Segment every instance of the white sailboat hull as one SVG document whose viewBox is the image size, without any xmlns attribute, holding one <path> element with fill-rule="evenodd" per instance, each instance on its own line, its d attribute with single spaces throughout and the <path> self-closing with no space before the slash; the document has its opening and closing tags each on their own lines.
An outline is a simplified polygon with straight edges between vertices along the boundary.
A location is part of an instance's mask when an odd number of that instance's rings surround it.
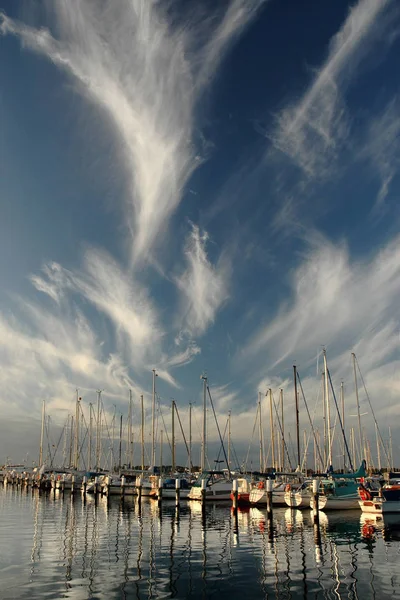
<svg viewBox="0 0 400 600">
<path fill-rule="evenodd" d="M 310 502 L 311 494 L 305 491 L 297 492 L 290 491 L 285 493 L 284 498 L 286 505 L 292 508 L 296 508 L 300 509 L 309 508 L 310 506 Z"/>
<path fill-rule="evenodd" d="M 255 489 L 250 490 L 249 499 L 250 504 L 259 505 L 266 504 L 267 502 L 267 498 L 265 490 Z"/>
<path fill-rule="evenodd" d="M 206 492 L 205 497 L 206 501 L 223 501 L 230 500 L 230 495 L 232 491 L 232 482 L 226 482 L 222 483 L 218 482 L 206 488 Z M 188 500 L 202 500 L 202 491 L 200 487 L 193 486 L 190 491 L 188 495 Z"/>
<path fill-rule="evenodd" d="M 358 495 L 338 496 L 333 495 L 329 496 L 324 495 L 320 495 L 318 503 L 319 510 L 329 511 L 330 510 L 355 510 L 359 509 L 359 499 Z M 311 495 L 310 500 L 310 508 L 313 509 L 314 505 L 313 497 Z"/>
<path fill-rule="evenodd" d="M 250 491 L 249 500 L 250 504 L 257 505 L 267 505 L 267 493 L 265 489 L 254 489 Z M 286 506 L 285 497 L 286 492 L 283 490 L 273 490 L 272 495 L 272 502 L 273 506 Z"/>
<path fill-rule="evenodd" d="M 272 500 L 272 504 L 275 506 L 286 506 L 285 499 L 285 493 L 287 493 L 283 490 L 275 490 L 273 491 Z"/>
<path fill-rule="evenodd" d="M 400 500 L 396 501 L 386 501 L 381 498 L 376 498 L 369 500 L 359 500 L 359 505 L 363 513 L 373 514 L 378 515 L 391 514 L 396 513 L 400 514 Z"/>
</svg>

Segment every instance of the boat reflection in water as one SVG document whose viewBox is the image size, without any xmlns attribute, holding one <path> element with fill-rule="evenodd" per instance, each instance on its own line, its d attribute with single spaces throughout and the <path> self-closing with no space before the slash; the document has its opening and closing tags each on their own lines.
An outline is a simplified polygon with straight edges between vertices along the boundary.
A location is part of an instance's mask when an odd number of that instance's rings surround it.
<svg viewBox="0 0 400 600">
<path fill-rule="evenodd" d="M 105 498 L 82 499 L 34 493 L 24 495 L 9 488 L 0 489 L 0 510 L 7 517 L 0 522 L 0 558 L 1 590 L 5 597 L 29 598 L 56 597 L 87 598 L 91 597 L 122 598 L 201 598 L 214 596 L 220 598 L 257 597 L 293 598 L 302 597 L 383 597 L 395 594 L 400 525 L 367 521 L 359 512 L 327 515 L 320 513 L 319 526 L 314 525 L 311 510 L 276 509 L 271 520 L 265 510 L 251 507 L 236 510 L 210 502 L 203 507 L 200 502 L 190 501 L 177 508 L 171 504 L 131 498 L 123 503 Z"/>
<path fill-rule="evenodd" d="M 381 516 L 372 515 L 367 513 L 361 513 L 360 522 L 361 535 L 364 540 L 374 540 L 381 536 L 386 541 L 395 541 L 400 542 L 400 514 L 388 514 Z"/>
</svg>

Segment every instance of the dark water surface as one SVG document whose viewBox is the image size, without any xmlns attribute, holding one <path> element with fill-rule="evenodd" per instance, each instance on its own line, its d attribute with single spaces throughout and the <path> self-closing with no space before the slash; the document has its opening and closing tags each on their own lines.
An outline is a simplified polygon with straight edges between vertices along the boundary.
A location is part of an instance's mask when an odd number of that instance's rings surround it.
<svg viewBox="0 0 400 600">
<path fill-rule="evenodd" d="M 400 523 L 377 523 L 351 511 L 330 515 L 321 514 L 319 532 L 313 524 L 310 511 L 275 510 L 272 527 L 268 523 L 265 512 L 257 509 L 240 512 L 236 521 L 229 506 L 208 505 L 203 514 L 199 503 L 183 504 L 178 512 L 174 505 L 165 501 L 161 510 L 154 501 L 143 500 L 140 507 L 136 499 L 126 500 L 123 507 L 118 500 L 99 499 L 97 503 L 90 497 L 85 504 L 78 494 L 73 501 L 68 493 L 64 497 L 0 486 L 0 599 L 75 598 L 217 598 L 222 600 L 236 598 L 344 598 L 355 599 L 400 597 Z"/>
</svg>

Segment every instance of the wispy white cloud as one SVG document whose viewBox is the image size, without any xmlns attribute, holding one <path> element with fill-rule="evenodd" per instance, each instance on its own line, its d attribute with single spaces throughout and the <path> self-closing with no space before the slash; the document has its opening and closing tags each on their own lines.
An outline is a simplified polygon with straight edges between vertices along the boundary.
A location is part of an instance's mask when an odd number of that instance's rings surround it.
<svg viewBox="0 0 400 600">
<path fill-rule="evenodd" d="M 42 276 L 35 276 L 31 278 L 32 282 L 38 290 L 46 293 L 58 301 L 62 294 L 74 292 L 78 294 L 107 316 L 113 324 L 116 337 L 116 346 L 119 352 L 125 354 L 128 350 L 130 361 L 136 366 L 141 366 L 151 359 L 156 361 L 156 352 L 160 347 L 160 342 L 163 332 L 159 324 L 158 315 L 145 287 L 131 274 L 124 272 L 114 259 L 104 251 L 92 249 L 86 251 L 83 270 L 75 272 L 68 271 L 57 264 L 53 263 L 44 267 Z"/>
<path fill-rule="evenodd" d="M 1 15 L 0 32 L 17 36 L 26 47 L 45 56 L 69 75 L 79 91 L 103 110 L 106 120 L 113 125 L 118 144 L 117 158 L 125 169 L 128 193 L 125 211 L 125 223 L 131 234 L 131 269 L 124 267 L 103 250 L 92 249 L 85 251 L 83 268 L 68 270 L 54 261 L 45 265 L 40 273 L 29 278 L 37 290 L 46 294 L 58 305 L 60 313 L 46 313 L 34 305 L 24 307 L 32 321 L 32 332 L 21 334 L 18 327 L 8 329 L 8 338 L 13 340 L 23 356 L 27 348 L 35 347 L 37 361 L 42 361 L 47 374 L 41 381 L 64 380 L 78 372 L 83 377 L 91 376 L 85 385 L 97 387 L 96 379 L 104 368 L 110 384 L 112 377 L 133 386 L 126 364 L 135 369 L 158 368 L 160 376 L 172 386 L 180 386 L 169 370 L 188 364 L 199 354 L 200 348 L 192 338 L 194 332 L 204 332 L 226 297 L 225 266 L 211 266 L 205 252 L 206 236 L 201 237 L 197 228 L 186 248 L 187 270 L 182 277 L 189 287 L 185 302 L 187 316 L 196 318 L 189 328 L 179 322 L 179 328 L 185 330 L 178 352 L 164 352 L 163 341 L 166 335 L 154 299 L 142 282 L 142 260 L 151 257 L 167 226 L 169 218 L 180 202 L 184 185 L 200 160 L 193 142 L 194 117 L 197 104 L 230 46 L 254 16 L 264 1 L 234 0 L 207 17 L 199 10 L 177 14 L 174 6 L 145 0 L 121 0 L 111 7 L 107 2 L 68 0 L 61 0 L 56 4 L 47 2 L 47 28 L 36 28 Z M 75 300 L 96 314 L 105 315 L 115 334 L 114 354 L 104 357 L 99 353 L 100 343 L 93 335 L 94 326 L 80 314 L 80 324 L 72 307 Z M 88 347 L 79 341 L 79 334 L 91 338 Z M 16 361 L 15 368 L 19 372 L 23 365 Z M 64 340 L 57 346 L 58 335 Z"/>
<path fill-rule="evenodd" d="M 66 402 L 70 402 L 71 391 L 76 387 L 93 390 L 102 385 L 112 393 L 122 394 L 122 390 L 130 387 L 138 393 L 138 389 L 118 355 L 112 354 L 104 356 L 101 343 L 97 338 L 83 314 L 77 309 L 66 317 L 61 313 L 53 313 L 36 304 L 19 301 L 18 316 L 0 316 L 0 329 L 1 333 L 0 352 L 2 363 L 4 367 L 0 376 L 0 402 L 7 407 L 9 413 L 22 411 L 26 414 L 37 414 L 38 408 L 43 398 L 47 400 L 50 406 L 59 410 L 64 408 Z"/>
<path fill-rule="evenodd" d="M 232 409 L 233 405 L 237 402 L 239 394 L 237 390 L 232 389 L 232 385 L 228 383 L 229 384 L 215 385 L 210 386 L 210 391 L 213 401 L 214 405 L 219 413 L 226 414 Z"/>
<path fill-rule="evenodd" d="M 216 266 L 211 263 L 206 252 L 206 246 L 209 238 L 207 232 L 201 233 L 197 225 L 192 225 L 191 231 L 187 238 L 185 255 L 187 263 L 187 267 L 183 274 L 175 280 L 181 292 L 183 305 L 181 313 L 184 317 L 184 328 L 194 334 L 202 334 L 214 320 L 217 312 L 228 298 L 228 286 L 230 274 L 230 266 L 225 258 L 221 257 Z"/>
<path fill-rule="evenodd" d="M 288 407 L 293 405 L 293 385 L 289 372 L 293 363 L 298 366 L 310 412 L 313 418 L 315 406 L 315 426 L 322 432 L 322 421 L 320 373 L 322 369 L 321 346 L 326 345 L 329 366 L 338 401 L 341 380 L 345 381 L 345 395 L 347 428 L 357 426 L 350 416 L 356 414 L 356 397 L 351 352 L 356 353 L 378 423 L 385 435 L 395 412 L 393 407 L 397 402 L 399 384 L 398 371 L 400 344 L 400 312 L 398 301 L 400 290 L 400 238 L 395 238 L 368 260 L 352 262 L 345 244 L 334 245 L 319 235 L 314 235 L 313 242 L 290 278 L 291 293 L 276 315 L 250 339 L 240 357 L 247 367 L 252 362 L 253 381 L 259 382 L 259 372 L 266 373 L 257 388 L 262 391 L 271 386 L 277 400 L 277 389 L 283 388 L 285 396 L 285 426 L 294 434 L 294 413 Z M 368 413 L 362 420 L 368 437 L 375 435 L 374 422 L 364 389 L 358 375 L 359 394 L 362 412 Z M 309 426 L 301 395 L 301 429 Z M 336 441 L 341 436 L 336 428 Z M 336 412 L 332 404 L 332 416 Z M 315 370 L 319 363 L 319 373 Z"/>
<path fill-rule="evenodd" d="M 201 51 L 199 63 L 200 67 L 196 75 L 196 86 L 200 89 L 206 85 L 214 75 L 218 67 L 232 44 L 256 15 L 262 5 L 269 0 L 232 0 L 226 11 L 219 20 L 218 25 L 213 27 L 211 23 L 207 22 L 207 29 L 204 29 L 204 33 L 207 37 L 207 42 Z M 209 29 L 210 25 L 213 32 L 212 36 L 209 35 Z"/>
<path fill-rule="evenodd" d="M 160 379 L 179 390 L 180 383 L 173 370 L 190 363 L 201 353 L 194 336 L 204 335 L 229 297 L 231 265 L 224 252 L 216 260 L 207 234 L 193 225 L 184 247 L 185 267 L 175 280 L 180 294 L 179 317 L 169 323 L 163 307 L 150 293 L 142 260 L 151 257 L 179 203 L 186 183 L 201 159 L 194 145 L 195 116 L 199 101 L 233 41 L 254 18 L 263 0 L 236 0 L 216 6 L 216 14 L 205 20 L 174 14 L 173 4 L 141 0 L 120 0 L 116 4 L 93 0 L 61 0 L 51 4 L 48 29 L 36 29 L 1 16 L 1 33 L 17 35 L 26 46 L 47 57 L 67 73 L 89 100 L 101 108 L 119 143 L 117 157 L 125 169 L 128 192 L 124 221 L 130 232 L 133 261 L 128 269 L 103 250 L 86 250 L 82 267 L 66 269 L 56 262 L 45 265 L 41 274 L 30 277 L 34 287 L 52 300 L 50 310 L 32 302 L 20 301 L 18 317 L 0 316 L 0 355 L 3 367 L 0 380 L 2 406 L 37 414 L 41 398 L 47 397 L 51 408 L 69 411 L 72 387 L 90 391 L 100 387 L 125 404 L 129 386 L 137 396 L 141 393 L 140 375 L 148 370 L 144 388 L 150 389 L 150 368 L 157 368 Z M 275 319 L 252 335 L 244 352 L 253 363 L 262 356 L 264 380 L 258 371 L 251 389 L 255 403 L 230 384 L 210 388 L 219 411 L 242 410 L 234 428 L 239 439 L 247 440 L 253 423 L 257 389 L 291 387 L 286 361 L 300 359 L 308 364 L 321 344 L 327 344 L 332 372 L 350 374 L 341 352 L 354 348 L 368 371 L 368 384 L 374 393 L 385 389 L 385 407 L 388 411 L 400 385 L 383 380 L 399 367 L 394 357 L 398 342 L 398 309 L 396 300 L 400 289 L 400 241 L 395 240 L 368 262 L 352 262 L 345 244 L 335 245 L 317 235 L 289 282 L 292 299 L 282 305 Z M 371 50 L 373 41 L 388 29 L 394 0 L 359 0 L 332 41 L 327 58 L 300 101 L 281 112 L 271 140 L 310 177 L 324 177 L 348 136 L 350 124 L 343 97 L 354 73 Z M 381 203 L 395 174 L 398 130 L 396 99 L 371 126 L 369 154 L 382 178 Z M 290 204 L 291 199 L 275 220 L 276 227 L 289 221 L 298 234 L 299 223 Z M 113 334 L 112 351 L 95 330 L 99 321 Z M 304 386 L 314 390 L 315 383 L 310 376 Z M 255 253 L 248 250 L 248 265 Z"/>
<path fill-rule="evenodd" d="M 59 303 L 62 297 L 67 283 L 66 272 L 58 263 L 52 262 L 51 263 L 43 265 L 42 270 L 42 275 L 35 274 L 30 276 L 30 280 L 36 289 L 50 296 L 55 302 Z"/>
<path fill-rule="evenodd" d="M 128 387 L 139 389 L 139 385 L 134 383 L 130 377 L 130 367 L 141 372 L 156 367 L 159 377 L 175 388 L 181 387 L 169 370 L 189 364 L 201 351 L 189 332 L 180 332 L 175 344 L 180 346 L 180 350 L 166 353 L 162 348 L 166 333 L 162 328 L 158 312 L 146 289 L 131 272 L 126 273 L 106 252 L 91 248 L 86 251 L 82 269 L 74 271 L 65 269 L 55 262 L 44 266 L 41 274 L 32 276 L 31 281 L 38 291 L 45 293 L 57 304 L 57 312 L 45 311 L 37 305 L 21 301 L 27 322 L 34 323 L 34 331 L 21 338 L 11 329 L 10 334 L 18 348 L 35 346 L 39 359 L 44 352 L 44 361 L 54 360 L 54 372 L 63 373 L 66 367 L 71 372 L 85 377 L 91 372 L 90 382 L 95 390 L 104 379 L 108 385 L 114 379 Z M 94 327 L 73 304 L 74 299 L 106 316 L 116 337 L 110 345 L 116 350 L 108 358 L 103 356 L 104 346 L 110 346 L 95 338 Z M 52 337 L 46 343 L 41 339 L 43 335 Z M 107 373 L 105 379 L 100 374 L 101 369 L 106 369 Z M 63 343 L 56 347 L 58 337 Z M 95 383 L 96 377 L 100 377 L 99 382 Z"/>
<path fill-rule="evenodd" d="M 283 378 L 283 374 L 278 375 L 264 376 L 257 384 L 257 393 L 260 392 L 264 396 L 268 394 L 268 390 L 272 389 L 274 394 L 276 389 L 283 388 L 288 388 L 291 383 L 288 373 L 291 368 L 289 366 L 286 370 L 287 372 Z"/>
<path fill-rule="evenodd" d="M 352 348 L 357 358 L 356 366 L 358 395 L 361 415 L 361 423 L 365 437 L 371 444 L 373 464 L 377 466 L 375 415 L 381 435 L 387 445 L 390 426 L 397 444 L 398 431 L 395 422 L 398 393 L 400 385 L 398 374 L 399 362 L 399 335 L 398 322 L 388 320 L 386 325 L 364 334 Z M 340 388 L 341 382 L 344 382 L 345 424 L 348 444 L 351 427 L 355 431 L 358 460 L 360 456 L 358 440 L 357 413 L 357 403 L 352 356 L 349 348 L 340 348 L 336 347 L 328 348 L 328 365 L 339 408 L 341 411 Z M 314 425 L 321 433 L 324 429 L 322 404 L 323 402 L 322 383 L 319 376 L 322 370 L 322 359 L 319 363 L 320 371 L 316 376 L 306 369 L 301 370 L 303 387 Z M 331 393 L 331 407 L 332 423 L 336 423 L 334 453 L 340 452 L 341 437 L 335 404 Z M 302 394 L 300 400 L 300 412 L 301 428 L 310 426 L 304 409 Z M 294 416 L 292 411 L 285 415 L 285 424 L 294 431 Z M 293 385 L 286 396 L 286 405 L 293 405 Z M 387 460 L 384 452 L 381 448 L 382 465 L 387 466 Z M 397 446 L 394 453 L 397 455 Z"/>
<path fill-rule="evenodd" d="M 201 349 L 194 340 L 189 338 L 186 343 L 187 343 L 187 347 L 182 351 L 175 354 L 169 355 L 165 357 L 164 361 L 166 366 L 170 368 L 174 367 L 183 366 L 189 364 L 194 358 L 196 356 L 201 353 Z M 160 363 L 163 364 L 163 361 Z"/>
<path fill-rule="evenodd" d="M 193 18 L 189 13 L 171 18 L 172 6 L 145 0 L 121 0 L 112 6 L 108 3 L 89 0 L 83 3 L 78 0 L 62 0 L 52 5 L 48 15 L 55 15 L 57 38 L 47 29 L 36 29 L 2 15 L 0 29 L 3 34 L 15 34 L 29 48 L 44 55 L 70 74 L 89 98 L 103 108 L 114 126 L 120 141 L 121 152 L 130 190 L 126 213 L 128 226 L 132 233 L 134 259 L 148 257 L 165 228 L 170 216 L 180 202 L 183 187 L 189 176 L 199 163 L 192 139 L 194 113 L 197 101 L 205 85 L 211 78 L 232 41 L 253 17 L 264 0 L 233 0 L 224 14 L 218 9 L 214 21 L 209 20 L 206 32 L 203 21 L 192 22 Z"/>
<path fill-rule="evenodd" d="M 344 381 L 345 423 L 348 444 L 350 428 L 356 431 L 356 447 L 358 456 L 357 408 L 353 364 L 351 351 L 355 352 L 361 371 L 361 375 L 356 365 L 358 391 L 364 434 L 371 444 L 373 462 L 377 467 L 374 414 L 383 438 L 388 442 L 388 427 L 391 425 L 395 440 L 398 434 L 394 424 L 400 380 L 398 376 L 400 342 L 398 321 L 388 319 L 382 327 L 365 328 L 355 344 L 346 346 L 342 330 L 338 330 L 338 339 L 327 347 L 328 365 L 339 410 L 341 410 L 340 385 Z M 314 429 L 321 433 L 324 429 L 323 416 L 323 388 L 321 377 L 323 366 L 321 346 L 316 353 L 311 344 L 297 354 L 298 373 L 301 377 L 301 388 L 298 383 L 299 403 L 300 431 L 310 431 L 310 423 L 303 399 L 303 390 Z M 277 373 L 274 367 L 264 369 L 268 374 L 256 385 L 262 394 L 262 411 L 268 422 L 270 410 L 269 400 L 264 391 L 271 387 L 276 407 L 278 405 L 280 389 L 284 391 L 284 420 L 287 442 L 292 458 L 292 465 L 296 464 L 293 448 L 289 439 L 295 440 L 295 432 L 294 389 L 291 365 Z M 334 445 L 335 465 L 341 454 L 342 440 L 334 399 L 331 391 L 330 396 L 332 427 L 334 427 Z M 244 405 L 240 420 L 244 424 L 244 418 L 249 416 L 248 408 Z M 310 433 L 311 442 L 308 451 L 308 462 L 312 463 L 312 453 L 313 441 Z M 273 349 L 266 349 L 264 357 L 268 365 Z M 303 434 L 300 441 L 302 455 L 304 451 Z M 382 464 L 386 465 L 386 458 L 382 449 Z M 243 432 L 235 430 L 239 440 Z M 275 408 L 274 419 L 278 428 Z M 265 432 L 268 441 L 268 425 Z"/>
<path fill-rule="evenodd" d="M 157 368 L 157 375 L 171 386 L 177 389 L 181 387 L 174 377 L 170 374 L 170 372 L 162 368 L 158 367 Z"/>
<path fill-rule="evenodd" d="M 61 286 L 61 301 L 49 304 L 29 301 L 19 298 L 14 298 L 15 315 L 0 314 L 0 357 L 3 367 L 0 376 L 0 407 L 22 427 L 25 420 L 40 415 L 41 402 L 45 398 L 47 411 L 55 425 L 63 425 L 66 415 L 73 411 L 75 389 L 79 387 L 86 409 L 89 401 L 95 402 L 95 390 L 102 389 L 104 406 L 110 428 L 114 403 L 120 411 L 126 411 L 129 388 L 132 392 L 135 403 L 144 394 L 145 407 L 149 408 L 151 404 L 151 368 L 141 362 L 140 368 L 131 361 L 131 354 L 124 344 L 116 344 L 112 353 L 108 350 L 109 346 L 95 331 L 94 309 L 112 314 L 112 310 L 106 310 L 103 305 L 99 308 L 89 293 L 85 296 L 79 288 L 79 275 L 66 271 L 62 276 L 65 282 Z M 151 342 L 147 342 L 145 349 L 150 366 L 156 366 L 159 378 L 175 389 L 181 389 L 179 383 L 169 370 L 187 364 L 199 351 L 194 342 L 185 350 L 172 356 L 162 354 L 160 343 L 155 343 L 151 353 Z M 90 316 L 90 320 L 76 306 L 76 298 L 79 293 L 81 302 Z M 8 443 L 7 450 L 18 456 L 17 445 Z M 39 284 L 38 288 L 47 290 L 52 284 L 44 279 L 44 285 Z M 60 274 L 59 270 L 52 265 L 46 272 Z M 52 290 L 48 295 L 54 300 Z M 93 284 L 102 282 L 100 277 Z M 152 359 L 159 356 L 158 362 Z"/>
<path fill-rule="evenodd" d="M 389 7 L 393 4 L 392 0 L 359 0 L 355 6 L 351 8 L 343 25 L 331 40 L 327 58 L 316 74 L 310 87 L 298 101 L 278 113 L 276 127 L 269 136 L 274 146 L 286 155 L 305 172 L 308 177 L 323 178 L 331 169 L 335 159 L 348 138 L 350 125 L 343 96 L 355 71 L 362 61 L 374 47 L 373 43 L 379 35 L 381 38 L 391 21 L 387 13 Z"/>
<path fill-rule="evenodd" d="M 367 138 L 365 146 L 361 153 L 362 158 L 367 158 L 380 177 L 381 183 L 376 202 L 377 207 L 381 207 L 387 197 L 391 183 L 393 179 L 398 171 L 400 164 L 400 109 L 399 98 L 395 97 L 378 116 L 373 117 L 369 125 Z"/>
<path fill-rule="evenodd" d="M 37 290 L 46 294 L 59 304 L 63 300 L 68 302 L 71 295 L 76 294 L 106 316 L 111 321 L 116 337 L 114 347 L 135 368 L 151 368 L 156 365 L 161 377 L 177 388 L 178 384 L 166 369 L 178 368 L 188 364 L 202 351 L 193 339 L 189 331 L 180 331 L 175 340 L 175 346 L 180 346 L 180 351 L 164 352 L 162 346 L 166 334 L 160 322 L 160 316 L 148 291 L 131 273 L 125 273 L 108 253 L 91 248 L 86 251 L 83 268 L 79 271 L 68 271 L 55 262 L 44 266 L 41 275 L 35 275 L 30 278 Z"/>
<path fill-rule="evenodd" d="M 283 305 L 273 320 L 256 332 L 245 348 L 245 355 L 252 356 L 261 353 L 276 365 L 288 360 L 293 361 L 305 356 L 315 356 L 315 349 L 324 345 L 345 351 L 352 348 L 362 339 L 370 339 L 376 330 L 397 335 L 395 324 L 400 316 L 397 299 L 400 291 L 400 241 L 397 237 L 368 262 L 352 262 L 345 244 L 335 245 L 317 235 L 290 280 L 291 301 Z M 391 344 L 386 340 L 382 347 L 390 348 Z M 373 360 L 377 364 L 377 354 Z"/>
<path fill-rule="evenodd" d="M 3 397 L 12 394 L 12 381 L 19 381 L 23 390 L 19 396 L 26 398 L 25 384 L 33 383 L 48 394 L 56 381 L 65 390 L 70 379 L 77 385 L 88 388 L 129 386 L 140 391 L 130 376 L 130 371 L 157 367 L 161 378 L 174 387 L 180 386 L 169 370 L 189 364 L 201 351 L 192 337 L 194 332 L 204 332 L 226 297 L 226 269 L 221 263 L 214 268 L 205 253 L 206 236 L 201 236 L 196 228 L 186 248 L 187 269 L 181 278 L 190 288 L 184 291 L 187 317 L 195 319 L 189 328 L 179 322 L 182 334 L 178 352 L 165 352 L 163 345 L 166 334 L 154 299 L 142 281 L 143 260 L 151 257 L 167 228 L 169 218 L 181 201 L 183 187 L 200 160 L 193 141 L 194 117 L 199 101 L 232 43 L 256 14 L 264 0 L 234 0 L 207 17 L 201 10 L 176 12 L 174 5 L 144 0 L 120 0 L 112 6 L 102 1 L 61 0 L 55 4 L 47 2 L 41 15 L 47 28 L 38 28 L 9 18 L 2 13 L 0 17 L 0 34 L 17 36 L 25 47 L 46 57 L 69 75 L 79 91 L 91 102 L 100 107 L 107 122 L 113 125 L 118 150 L 116 158 L 125 170 L 128 193 L 124 221 L 131 235 L 131 268 L 124 267 L 103 250 L 90 249 L 85 252 L 82 269 L 68 269 L 55 262 L 46 263 L 41 273 L 29 277 L 35 288 L 53 300 L 56 305 L 46 311 L 36 304 L 20 301 L 26 318 L 11 323 L 4 320 L 2 345 L 9 388 Z M 115 336 L 114 344 L 98 339 L 94 332 L 99 315 L 104 315 Z M 89 310 L 90 320 L 75 307 L 75 303 Z M 114 353 L 105 354 L 110 346 Z"/>
</svg>

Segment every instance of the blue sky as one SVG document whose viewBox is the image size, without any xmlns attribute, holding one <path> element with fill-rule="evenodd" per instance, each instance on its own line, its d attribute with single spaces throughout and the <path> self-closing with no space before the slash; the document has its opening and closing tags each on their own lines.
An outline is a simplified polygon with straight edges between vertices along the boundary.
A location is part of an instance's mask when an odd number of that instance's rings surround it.
<svg viewBox="0 0 400 600">
<path fill-rule="evenodd" d="M 234 438 L 245 449 L 252 430 L 258 391 L 285 389 L 288 428 L 293 417 L 292 365 L 296 362 L 312 406 L 318 395 L 321 347 L 325 345 L 336 392 L 344 380 L 349 414 L 355 413 L 351 352 L 357 355 L 384 437 L 398 412 L 400 250 L 398 202 L 400 109 L 398 59 L 400 47 L 400 8 L 395 0 L 326 1 L 314 0 L 236 0 L 215 2 L 85 1 L 70 0 L 36 3 L 1 0 L 0 186 L 2 209 L 0 245 L 0 321 L 1 391 L 4 419 L 0 452 L 5 455 L 28 420 L 38 420 L 42 398 L 59 424 L 73 408 L 74 389 L 78 387 L 85 401 L 94 402 L 96 389 L 103 388 L 106 407 L 126 411 L 129 387 L 137 400 L 143 392 L 149 411 L 152 368 L 158 371 L 157 389 L 166 413 L 172 396 L 184 414 L 190 401 L 200 409 L 201 373 L 206 370 L 222 422 L 232 409 Z M 23 452 L 34 446 L 38 432 L 33 433 Z M 365 419 L 366 432 L 374 431 L 370 414 Z M 398 435 L 393 424 L 394 454 L 398 452 Z M 366 396 L 361 392 L 362 411 L 368 412 Z"/>
</svg>

